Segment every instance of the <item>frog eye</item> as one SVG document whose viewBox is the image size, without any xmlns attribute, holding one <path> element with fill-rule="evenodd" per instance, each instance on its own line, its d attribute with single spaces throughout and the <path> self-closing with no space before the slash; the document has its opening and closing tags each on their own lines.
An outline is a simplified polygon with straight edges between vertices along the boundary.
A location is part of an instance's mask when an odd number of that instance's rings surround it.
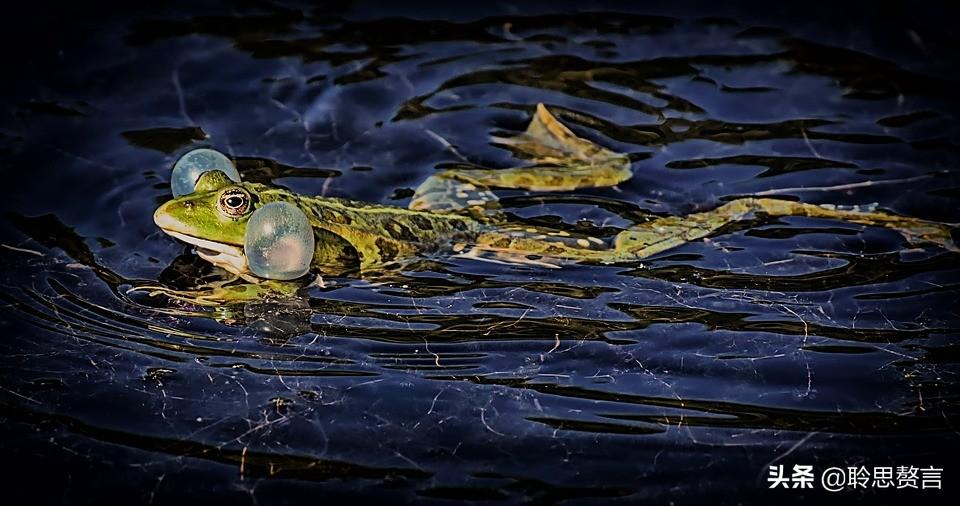
<svg viewBox="0 0 960 506">
<path fill-rule="evenodd" d="M 312 227 L 304 212 L 294 205 L 284 202 L 272 202 L 258 208 L 250 218 L 246 226 L 244 245 L 244 251 L 250 271 L 261 278 L 281 280 L 291 280 L 302 276 L 308 272 L 314 254 L 315 240 Z"/>
<path fill-rule="evenodd" d="M 193 193 L 200 176 L 207 172 L 218 170 L 222 172 L 233 182 L 241 182 L 240 174 L 231 160 L 221 153 L 215 150 L 203 148 L 189 151 L 181 157 L 174 166 L 171 178 L 171 187 L 174 197 L 179 197 Z"/>
<path fill-rule="evenodd" d="M 246 190 L 239 188 L 232 188 L 223 192 L 218 199 L 218 208 L 221 212 L 229 217 L 237 217 L 242 216 L 247 213 L 250 207 L 250 197 Z"/>
</svg>

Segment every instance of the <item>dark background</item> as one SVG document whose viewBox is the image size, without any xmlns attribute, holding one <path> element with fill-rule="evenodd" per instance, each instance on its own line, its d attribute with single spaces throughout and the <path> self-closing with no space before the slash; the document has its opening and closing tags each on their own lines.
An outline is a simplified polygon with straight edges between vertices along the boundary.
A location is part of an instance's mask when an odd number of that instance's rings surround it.
<svg viewBox="0 0 960 506">
<path fill-rule="evenodd" d="M 211 145 L 239 159 L 245 177 L 261 177 L 300 191 L 405 205 L 409 190 L 436 168 L 457 162 L 505 168 L 516 160 L 487 142 L 491 131 L 523 129 L 535 102 L 547 102 L 579 134 L 635 157 L 635 178 L 620 188 L 578 192 L 562 203 L 508 191 L 516 216 L 609 234 L 651 214 L 681 214 L 761 190 L 933 176 L 846 192 L 793 192 L 787 196 L 817 203 L 877 204 L 886 211 L 958 223 L 957 7 L 938 2 L 726 3 L 365 3 L 174 2 L 160 5 L 23 3 L 4 7 L 0 135 L 0 240 L 9 247 L 0 251 L 0 443 L 5 503 L 338 503 L 359 495 L 381 502 L 608 503 L 821 501 L 946 502 L 952 481 L 957 440 L 957 254 L 911 248 L 894 232 L 807 219 L 759 220 L 629 267 L 571 267 L 557 272 L 454 260 L 429 264 L 399 282 L 382 285 L 347 279 L 294 305 L 250 305 L 226 322 L 170 301 L 127 292 L 131 287 L 158 284 L 186 289 L 212 274 L 188 249 L 156 231 L 149 216 L 169 194 L 168 171 L 179 152 Z M 871 491 L 836 494 L 765 491 L 764 469 L 770 464 L 943 466 L 946 492 Z M 603 81 L 611 65 L 623 71 L 620 82 Z M 457 147 L 458 155 L 443 147 L 428 131 Z"/>
</svg>

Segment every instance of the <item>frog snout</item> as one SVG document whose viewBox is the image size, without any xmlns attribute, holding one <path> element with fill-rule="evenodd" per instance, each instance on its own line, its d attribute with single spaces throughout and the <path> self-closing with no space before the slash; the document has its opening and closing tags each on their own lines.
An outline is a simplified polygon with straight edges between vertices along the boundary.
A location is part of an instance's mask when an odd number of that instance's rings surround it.
<svg viewBox="0 0 960 506">
<path fill-rule="evenodd" d="M 171 229 L 176 228 L 179 223 L 171 214 L 169 211 L 173 201 L 164 204 L 157 208 L 153 215 L 154 223 L 162 229 Z"/>
</svg>

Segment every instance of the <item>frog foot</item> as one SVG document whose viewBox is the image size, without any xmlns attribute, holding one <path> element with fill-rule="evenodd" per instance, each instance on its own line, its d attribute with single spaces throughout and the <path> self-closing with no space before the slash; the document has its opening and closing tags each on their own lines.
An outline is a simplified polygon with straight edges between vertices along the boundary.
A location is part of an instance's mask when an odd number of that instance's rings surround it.
<svg viewBox="0 0 960 506">
<path fill-rule="evenodd" d="M 932 244 L 940 247 L 948 251 L 960 253 L 960 248 L 954 238 L 960 236 L 960 227 L 954 224 L 947 224 L 917 220 L 909 220 L 905 226 L 895 227 L 897 231 L 901 233 L 909 243 L 919 246 L 927 244 Z"/>
<path fill-rule="evenodd" d="M 630 157 L 608 150 L 592 141 L 579 137 L 553 115 L 544 104 L 539 103 L 526 130 L 520 134 L 493 137 L 494 143 L 510 149 L 515 155 L 533 163 L 523 166 L 501 169 L 482 168 L 470 166 L 453 168 L 435 174 L 423 182 L 416 190 L 408 208 L 415 210 L 450 211 L 465 210 L 478 217 L 499 217 L 500 207 L 492 189 L 503 188 L 550 192 L 571 191 L 584 188 L 612 187 L 632 177 Z"/>
</svg>

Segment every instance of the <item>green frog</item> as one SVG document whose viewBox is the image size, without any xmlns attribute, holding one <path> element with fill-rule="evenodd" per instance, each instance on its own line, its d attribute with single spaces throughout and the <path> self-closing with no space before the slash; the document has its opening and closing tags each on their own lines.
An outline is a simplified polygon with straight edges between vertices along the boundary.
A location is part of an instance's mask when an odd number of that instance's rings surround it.
<svg viewBox="0 0 960 506">
<path fill-rule="evenodd" d="M 869 207 L 820 205 L 768 198 L 738 198 L 710 210 L 682 216 L 659 217 L 632 226 L 610 239 L 509 222 L 500 211 L 494 189 L 509 188 L 543 192 L 614 186 L 631 178 L 631 159 L 572 133 L 543 104 L 539 104 L 527 129 L 518 135 L 494 139 L 530 163 L 509 169 L 450 169 L 431 176 L 416 189 L 408 208 L 336 198 L 308 196 L 268 185 L 235 181 L 218 169 L 200 174 L 194 192 L 166 202 L 155 211 L 154 222 L 168 235 L 195 246 L 199 256 L 235 275 L 229 282 L 187 294 L 165 290 L 168 294 L 210 304 L 239 301 L 269 293 L 283 293 L 304 285 L 302 281 L 296 283 L 261 279 L 250 270 L 243 248 L 248 220 L 257 208 L 273 202 L 288 202 L 303 212 L 312 227 L 315 245 L 310 266 L 313 281 L 320 275 L 365 276 L 425 255 L 456 255 L 503 262 L 558 267 L 567 262 L 610 264 L 633 262 L 707 236 L 730 223 L 758 213 L 773 216 L 803 216 L 842 220 L 864 225 L 888 227 L 899 232 L 912 244 L 930 244 L 958 251 L 950 236 L 953 225 L 878 212 Z"/>
</svg>

